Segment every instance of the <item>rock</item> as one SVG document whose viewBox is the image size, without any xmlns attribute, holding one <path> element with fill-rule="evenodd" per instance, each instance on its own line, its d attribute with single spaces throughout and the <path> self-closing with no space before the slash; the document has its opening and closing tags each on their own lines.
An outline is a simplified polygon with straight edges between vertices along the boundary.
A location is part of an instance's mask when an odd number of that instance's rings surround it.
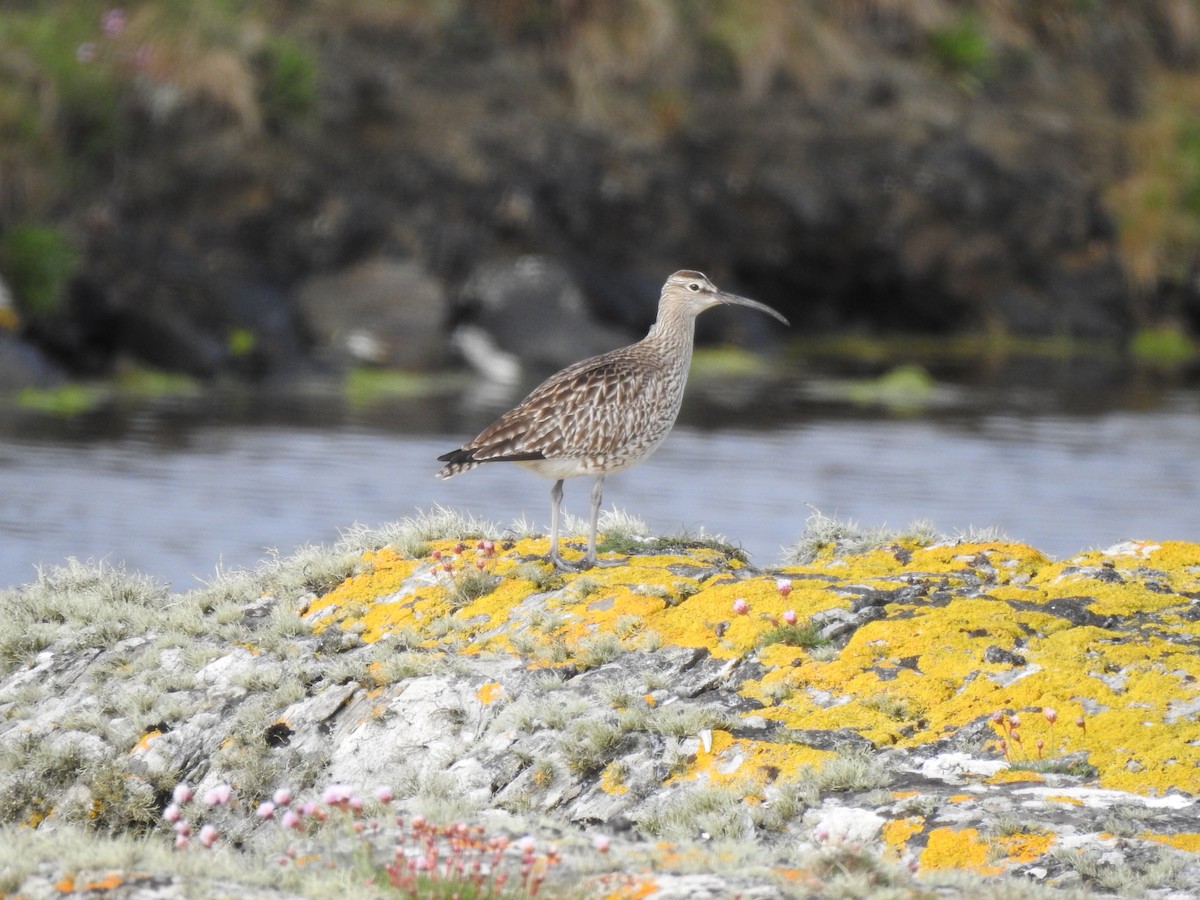
<svg viewBox="0 0 1200 900">
<path fill-rule="evenodd" d="M 419 261 L 379 256 L 364 260 L 341 272 L 312 276 L 295 290 L 298 306 L 316 340 L 319 353 L 342 365 L 372 365 L 426 371 L 440 367 L 446 361 L 444 331 L 448 316 L 448 305 L 444 287 Z"/>
<path fill-rule="evenodd" d="M 472 273 L 461 291 L 460 329 L 468 325 L 486 334 L 494 352 L 517 358 L 530 373 L 536 374 L 554 371 L 587 357 L 610 350 L 629 342 L 631 335 L 596 322 L 592 319 L 586 298 L 576 279 L 564 265 L 546 257 L 526 256 L 511 262 L 496 261 L 483 264 Z M 481 353 L 468 356 L 481 372 L 490 370 Z M 470 329 L 458 339 L 461 348 L 463 340 L 477 340 Z M 647 305 L 653 310 L 657 300 L 654 296 Z"/>
<path fill-rule="evenodd" d="M 493 553 L 433 537 L 419 522 L 413 532 L 359 533 L 324 559 L 313 548 L 258 573 L 234 573 L 190 594 L 172 595 L 121 573 L 91 571 L 77 563 L 0 597 L 0 742 L 0 841 L 25 843 L 4 884 L 32 897 L 76 867 L 61 861 L 64 834 L 88 846 L 89 861 L 113 859 L 113 897 L 141 897 L 148 888 L 210 895 L 231 878 L 219 865 L 276 866 L 282 842 L 318 864 L 289 874 L 304 879 L 356 859 L 392 860 L 423 815 L 461 838 L 460 825 L 556 848 L 546 887 L 610 893 L 621 884 L 639 896 L 787 896 L 845 871 L 920 896 L 944 868 L 959 868 L 955 883 L 1019 892 L 1026 876 L 1063 888 L 1116 868 L 1151 893 L 1200 877 L 1197 708 L 1194 622 L 1178 615 L 1200 588 L 1200 545 L 1171 542 L 1092 552 L 1061 564 L 1018 544 L 903 541 L 902 552 L 837 553 L 828 546 L 804 564 L 761 574 L 721 547 L 632 552 L 629 564 L 535 583 L 529 558 L 545 552 L 545 538 L 516 539 Z M 812 649 L 762 641 L 785 608 L 840 627 L 834 643 Z M 196 796 L 176 802 L 194 830 L 185 857 L 170 856 L 174 830 L 161 818 L 181 780 Z M 138 845 L 160 853 L 131 865 L 129 845 L 88 831 L 146 830 Z M 478 558 L 493 578 L 466 600 L 456 583 Z M 220 847 L 209 872 L 194 864 L 202 824 Z M 753 614 L 727 616 L 731 596 L 747 598 Z M 313 566 L 338 574 L 313 593 Z M 284 811 L 306 818 L 282 839 Z M 419 545 L 427 556 L 408 557 L 394 548 Z M 739 864 L 712 861 L 736 846 Z"/>
<path fill-rule="evenodd" d="M 65 373 L 56 365 L 36 346 L 24 341 L 0 326 L 0 393 L 15 392 L 25 388 L 47 388 L 62 384 L 66 379 Z"/>
</svg>

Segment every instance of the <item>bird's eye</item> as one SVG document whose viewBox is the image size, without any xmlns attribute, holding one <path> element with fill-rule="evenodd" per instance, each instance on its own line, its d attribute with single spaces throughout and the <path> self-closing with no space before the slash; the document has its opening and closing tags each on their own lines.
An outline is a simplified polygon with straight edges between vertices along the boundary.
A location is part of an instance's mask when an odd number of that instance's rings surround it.
<svg viewBox="0 0 1200 900">
<path fill-rule="evenodd" d="M 698 292 L 700 289 L 699 283 L 693 282 L 688 284 L 688 289 L 693 292 Z"/>
</svg>

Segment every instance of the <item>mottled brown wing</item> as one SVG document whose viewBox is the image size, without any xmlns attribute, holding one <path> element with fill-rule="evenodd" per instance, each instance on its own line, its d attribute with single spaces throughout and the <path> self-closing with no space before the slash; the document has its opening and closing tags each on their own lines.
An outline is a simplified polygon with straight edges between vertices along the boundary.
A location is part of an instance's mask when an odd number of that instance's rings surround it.
<svg viewBox="0 0 1200 900">
<path fill-rule="evenodd" d="M 617 454 L 644 428 L 653 410 L 657 369 L 631 354 L 617 351 L 573 365 L 544 382 L 519 404 L 454 453 L 441 458 L 453 464 L 564 458 L 573 459 Z"/>
</svg>

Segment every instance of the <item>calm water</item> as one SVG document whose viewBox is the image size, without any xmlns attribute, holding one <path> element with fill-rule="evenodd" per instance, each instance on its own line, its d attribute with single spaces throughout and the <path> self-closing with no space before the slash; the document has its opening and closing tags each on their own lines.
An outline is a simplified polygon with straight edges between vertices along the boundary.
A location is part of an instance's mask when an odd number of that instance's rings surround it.
<svg viewBox="0 0 1200 900">
<path fill-rule="evenodd" d="M 927 518 L 943 531 L 993 525 L 1058 557 L 1129 538 L 1200 540 L 1200 397 L 1182 392 L 1147 412 L 1116 411 L 1083 416 L 1020 413 L 895 420 L 882 417 L 828 419 L 764 430 L 705 430 L 680 425 L 649 463 L 609 479 L 604 503 L 638 514 L 656 531 L 705 528 L 742 544 L 757 565 L 772 566 L 801 532 L 812 509 L 866 526 L 900 526 Z M 378 525 L 438 504 L 465 510 L 506 525 L 522 515 L 544 527 L 548 521 L 549 483 L 517 467 L 485 467 L 445 483 L 434 479 L 437 455 L 458 445 L 471 431 L 411 436 L 351 425 L 322 428 L 224 423 L 173 429 L 167 437 L 153 424 L 106 438 L 0 436 L 0 587 L 31 581 L 37 566 L 73 557 L 121 562 L 185 590 L 211 577 L 218 567 L 253 566 L 273 548 L 286 554 L 301 544 L 330 542 L 353 523 Z M 586 515 L 589 481 L 567 482 L 566 507 L 574 515 Z"/>
</svg>

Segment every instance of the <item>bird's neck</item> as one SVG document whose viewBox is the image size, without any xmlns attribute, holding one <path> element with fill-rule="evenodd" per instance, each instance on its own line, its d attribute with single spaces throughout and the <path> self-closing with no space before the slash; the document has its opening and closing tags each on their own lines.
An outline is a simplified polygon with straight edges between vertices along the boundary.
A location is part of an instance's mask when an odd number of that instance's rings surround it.
<svg viewBox="0 0 1200 900">
<path fill-rule="evenodd" d="M 668 306 L 660 306 L 657 319 L 642 343 L 657 349 L 663 359 L 676 360 L 685 373 L 690 363 L 694 341 L 695 323 L 695 315 L 685 313 Z"/>
</svg>

